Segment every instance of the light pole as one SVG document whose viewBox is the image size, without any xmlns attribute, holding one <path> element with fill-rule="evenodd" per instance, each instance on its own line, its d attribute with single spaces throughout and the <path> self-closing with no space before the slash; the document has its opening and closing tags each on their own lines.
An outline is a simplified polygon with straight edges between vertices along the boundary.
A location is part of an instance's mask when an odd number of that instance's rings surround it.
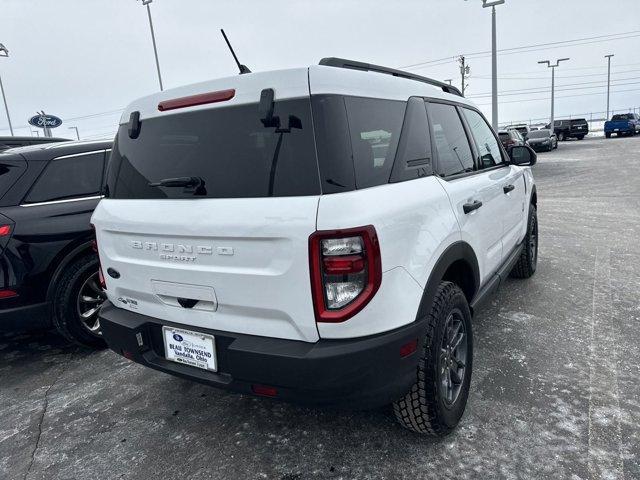
<svg viewBox="0 0 640 480">
<path fill-rule="evenodd" d="M 452 85 L 452 79 L 447 79 L 443 81 L 447 82 L 449 85 Z"/>
<path fill-rule="evenodd" d="M 80 139 L 78 128 L 79 127 L 73 126 L 69 127 L 68 128 L 68 129 L 72 129 L 75 130 L 77 138 L 77 140 L 81 140 Z"/>
<path fill-rule="evenodd" d="M 156 43 L 154 30 L 150 8 L 150 4 L 151 4 L 153 0 L 142 0 L 142 5 L 146 6 L 148 15 L 150 29 L 152 40 L 157 70 L 159 84 L 161 92 L 163 90 L 163 86 L 158 56 Z"/>
<path fill-rule="evenodd" d="M 0 77 L 0 91 L 1 89 L 4 104 L 7 118 L 11 135 L 12 136 L 14 135 L 7 102 L 1 76 Z M 9 53 L 8 49 L 2 44 L 0 42 L 0 57 L 8 57 Z"/>
<path fill-rule="evenodd" d="M 552 68 L 552 77 L 551 100 L 551 107 L 550 128 L 551 132 L 554 132 L 555 127 L 554 124 L 554 110 L 555 88 L 555 68 L 557 68 L 562 61 L 567 61 L 571 58 L 561 58 L 563 59 L 558 59 L 553 66 L 549 60 L 538 61 L 539 64 L 546 64 L 548 68 Z"/>
<path fill-rule="evenodd" d="M 497 0 L 493 1 L 483 0 L 483 8 L 492 8 L 492 125 L 494 130 L 498 131 L 498 96 L 497 89 L 498 91 L 497 80 L 497 51 L 496 28 L 496 15 L 495 6 L 505 3 L 505 0 Z"/>
<path fill-rule="evenodd" d="M 483 8 L 492 8 L 492 126 L 497 132 L 498 128 L 498 107 L 497 64 L 497 55 L 496 12 L 495 7 L 499 5 L 504 4 L 506 0 L 482 0 L 483 4 Z"/>
<path fill-rule="evenodd" d="M 610 97 L 610 82 L 611 62 L 611 58 L 615 55 L 613 54 L 608 54 L 610 55 L 605 55 L 605 58 L 607 58 L 608 64 L 608 69 L 607 90 L 607 97 L 606 120 L 609 120 Z"/>
</svg>

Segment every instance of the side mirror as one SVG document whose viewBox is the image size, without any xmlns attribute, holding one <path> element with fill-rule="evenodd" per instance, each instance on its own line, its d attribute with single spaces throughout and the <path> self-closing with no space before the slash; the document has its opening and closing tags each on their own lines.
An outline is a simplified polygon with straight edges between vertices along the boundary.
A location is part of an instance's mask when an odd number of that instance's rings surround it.
<svg viewBox="0 0 640 480">
<path fill-rule="evenodd" d="M 524 146 L 516 146 L 512 147 L 509 151 L 509 155 L 511 159 L 511 163 L 514 165 L 525 166 L 530 166 L 534 165 L 537 161 L 537 155 L 533 149 L 530 146 L 526 145 Z"/>
</svg>

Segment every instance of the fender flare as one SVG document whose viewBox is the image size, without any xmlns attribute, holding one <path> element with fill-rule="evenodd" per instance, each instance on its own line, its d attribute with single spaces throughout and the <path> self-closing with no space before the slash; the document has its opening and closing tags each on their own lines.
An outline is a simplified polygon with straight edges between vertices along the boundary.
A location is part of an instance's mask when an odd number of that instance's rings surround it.
<svg viewBox="0 0 640 480">
<path fill-rule="evenodd" d="M 471 299 L 478 292 L 480 284 L 480 276 L 478 262 L 475 254 L 471 246 L 467 243 L 462 241 L 458 241 L 449 246 L 441 255 L 435 264 L 427 281 L 416 317 L 416 321 L 422 320 L 428 315 L 431 310 L 437 288 L 450 266 L 456 262 L 462 260 L 468 264 L 473 272 L 474 278 L 474 290 Z"/>
<path fill-rule="evenodd" d="M 81 255 L 87 252 L 92 253 L 92 243 L 90 240 L 82 243 L 74 248 L 64 256 L 54 271 L 47 289 L 46 300 L 50 303 L 53 298 L 53 294 L 58 280 L 67 266 Z"/>
</svg>

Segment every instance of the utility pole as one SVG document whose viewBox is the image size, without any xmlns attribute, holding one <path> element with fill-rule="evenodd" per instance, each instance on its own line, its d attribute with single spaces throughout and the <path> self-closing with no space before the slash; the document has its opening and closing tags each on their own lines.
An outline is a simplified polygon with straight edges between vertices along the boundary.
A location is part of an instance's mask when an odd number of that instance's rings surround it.
<svg viewBox="0 0 640 480">
<path fill-rule="evenodd" d="M 552 68 L 552 78 L 551 101 L 551 105 L 550 128 L 551 132 L 554 132 L 555 128 L 554 123 L 554 114 L 555 92 L 555 68 L 557 68 L 562 61 L 567 61 L 571 58 L 561 58 L 563 59 L 558 59 L 553 66 L 549 60 L 538 61 L 539 64 L 546 64 L 548 68 Z"/>
<path fill-rule="evenodd" d="M 157 70 L 158 79 L 161 92 L 163 90 L 163 86 L 160 68 L 158 55 L 155 36 L 154 30 L 150 8 L 150 4 L 151 4 L 153 0 L 142 0 L 142 5 L 147 7 L 148 18 L 152 40 Z"/>
<path fill-rule="evenodd" d="M 14 136 L 14 132 L 12 126 L 8 106 L 2 80 L 0 75 L 0 88 L 2 95 L 9 127 L 11 136 Z M 9 51 L 4 45 L 0 43 L 0 57 L 9 57 Z"/>
<path fill-rule="evenodd" d="M 462 55 L 457 59 L 460 65 L 461 81 L 461 92 L 463 96 L 464 96 L 467 85 L 466 84 L 466 80 L 470 75 L 470 66 L 466 65 L 466 61 L 464 55 Z"/>
<path fill-rule="evenodd" d="M 607 58 L 608 64 L 608 70 L 607 91 L 607 107 L 606 109 L 607 113 L 606 115 L 606 119 L 609 120 L 610 98 L 610 83 L 611 63 L 611 59 L 614 55 L 615 54 L 611 54 L 609 55 L 605 55 L 605 58 Z"/>
<path fill-rule="evenodd" d="M 68 129 L 72 129 L 75 130 L 77 138 L 77 140 L 81 140 L 80 139 L 78 128 L 79 127 L 73 126 L 69 127 L 68 128 Z"/>
</svg>

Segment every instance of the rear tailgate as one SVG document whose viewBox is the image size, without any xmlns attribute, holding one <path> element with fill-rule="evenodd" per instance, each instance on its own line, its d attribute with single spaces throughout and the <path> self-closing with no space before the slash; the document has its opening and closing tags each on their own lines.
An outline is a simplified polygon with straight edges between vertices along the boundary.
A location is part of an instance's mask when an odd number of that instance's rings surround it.
<svg viewBox="0 0 640 480">
<path fill-rule="evenodd" d="M 168 321 L 225 331 L 314 342 L 318 339 L 311 294 L 308 255 L 308 240 L 315 227 L 318 197 L 303 197 L 252 199 L 205 199 L 193 201 L 173 200 L 156 201 L 144 200 L 102 200 L 94 214 L 93 221 L 96 226 L 102 266 L 105 273 L 108 297 L 116 306 Z M 179 298 L 199 301 L 192 308 L 185 308 L 179 304 Z M 121 275 L 117 280 L 106 274 L 110 267 Z"/>
<path fill-rule="evenodd" d="M 309 237 L 315 230 L 320 186 L 311 115 L 307 68 L 283 72 L 242 75 L 148 97 L 128 107 L 116 139 L 109 164 L 105 196 L 92 216 L 109 298 L 114 305 L 171 322 L 231 332 L 314 342 L 318 339 L 312 300 L 308 257 Z M 258 106 L 263 88 L 274 88 L 277 93 L 270 119 Z M 140 117 L 129 124 L 129 111 Z"/>
</svg>

